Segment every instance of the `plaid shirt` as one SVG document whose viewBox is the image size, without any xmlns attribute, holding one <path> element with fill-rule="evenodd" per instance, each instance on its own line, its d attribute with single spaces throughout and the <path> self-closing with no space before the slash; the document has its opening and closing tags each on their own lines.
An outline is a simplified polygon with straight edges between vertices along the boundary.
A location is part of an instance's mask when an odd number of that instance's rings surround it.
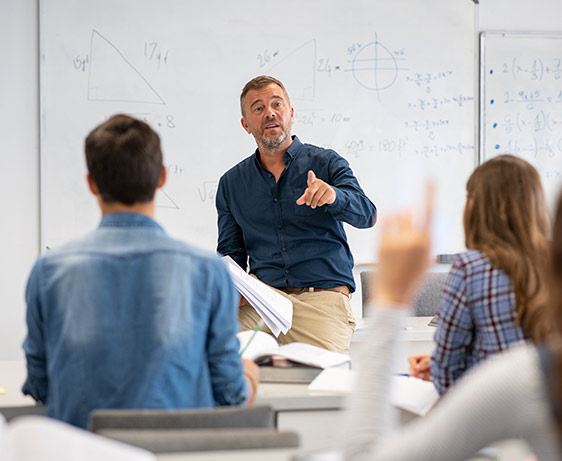
<svg viewBox="0 0 562 461">
<path fill-rule="evenodd" d="M 479 251 L 473 250 L 458 255 L 454 262 L 446 280 L 440 302 L 438 326 L 435 335 L 436 347 L 431 358 L 431 373 L 434 384 L 440 394 L 444 393 L 450 385 L 472 366 L 489 355 L 504 351 L 514 344 L 526 339 L 524 332 L 516 323 L 515 296 L 510 278 L 503 272 L 494 268 L 488 258 Z"/>
</svg>

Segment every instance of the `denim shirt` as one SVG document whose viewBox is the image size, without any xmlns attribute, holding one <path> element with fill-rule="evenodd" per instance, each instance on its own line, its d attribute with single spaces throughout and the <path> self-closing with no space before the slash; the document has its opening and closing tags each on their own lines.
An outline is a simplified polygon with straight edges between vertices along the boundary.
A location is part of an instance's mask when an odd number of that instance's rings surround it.
<svg viewBox="0 0 562 461">
<path fill-rule="evenodd" d="M 237 295 L 226 269 L 218 258 L 170 238 L 156 222 L 144 215 L 129 213 L 117 213 L 104 216 L 98 229 L 82 239 L 53 250 L 39 258 L 31 273 L 26 290 L 28 334 L 23 345 L 26 356 L 28 376 L 21 390 L 47 405 L 47 415 L 86 428 L 90 410 L 101 408 L 188 408 L 243 404 L 248 396 L 238 351 Z"/>
<path fill-rule="evenodd" d="M 249 256 L 250 272 L 269 285 L 275 287 L 307 287 L 328 288 L 347 284 L 353 292 L 355 287 L 352 271 L 353 259 L 344 229 L 343 221 L 357 228 L 368 228 L 375 224 L 376 208 L 363 192 L 347 161 L 332 150 L 304 144 L 295 136 L 284 156 L 285 167 L 277 183 L 272 174 L 261 165 L 258 150 L 224 174 L 220 180 L 216 197 L 219 236 L 217 250 L 221 254 L 230 256 L 245 270 Z M 300 206 L 295 203 L 307 187 L 307 175 L 309 170 L 313 170 L 316 176 L 331 185 L 336 191 L 335 203 L 313 209 L 305 204 Z"/>
</svg>

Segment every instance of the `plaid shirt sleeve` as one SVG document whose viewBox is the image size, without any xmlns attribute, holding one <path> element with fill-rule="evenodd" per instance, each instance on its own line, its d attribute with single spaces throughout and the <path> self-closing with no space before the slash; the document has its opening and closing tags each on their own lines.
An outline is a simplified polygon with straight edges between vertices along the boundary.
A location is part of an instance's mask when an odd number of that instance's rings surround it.
<svg viewBox="0 0 562 461">
<path fill-rule="evenodd" d="M 441 297 L 439 311 L 439 321 L 435 336 L 436 347 L 432 355 L 430 364 L 433 383 L 440 394 L 444 393 L 447 389 L 465 370 L 473 338 L 474 322 L 467 301 L 467 294 L 468 278 L 467 268 L 460 256 L 454 263 L 445 282 L 444 289 Z"/>
</svg>

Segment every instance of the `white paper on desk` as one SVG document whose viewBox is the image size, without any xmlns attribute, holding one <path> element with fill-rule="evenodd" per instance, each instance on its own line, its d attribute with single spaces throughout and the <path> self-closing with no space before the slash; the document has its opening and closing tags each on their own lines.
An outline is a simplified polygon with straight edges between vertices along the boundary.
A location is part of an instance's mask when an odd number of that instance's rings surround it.
<svg viewBox="0 0 562 461">
<path fill-rule="evenodd" d="M 235 286 L 240 293 L 252 306 L 264 321 L 268 327 L 276 337 L 282 332 L 285 333 L 292 327 L 293 306 L 290 300 L 282 296 L 260 281 L 252 277 L 240 268 L 236 262 L 228 256 L 223 256 L 223 260 L 227 266 Z"/>
<path fill-rule="evenodd" d="M 423 416 L 432 408 L 439 398 L 439 395 L 432 382 L 408 376 L 392 376 L 390 399 L 393 405 L 418 415 Z"/>
<path fill-rule="evenodd" d="M 336 392 L 349 393 L 354 389 L 357 376 L 356 372 L 352 371 L 351 369 L 335 368 L 326 368 L 309 384 L 308 389 L 314 391 Z"/>
<path fill-rule="evenodd" d="M 418 415 L 423 416 L 432 408 L 439 398 L 439 395 L 431 382 L 411 377 L 403 376 L 393 376 L 391 381 L 390 396 L 390 400 L 392 405 Z M 357 377 L 357 372 L 355 371 L 338 368 L 326 368 L 308 386 L 309 390 L 333 392 L 340 392 L 349 393 L 353 391 Z"/>
<path fill-rule="evenodd" d="M 156 461 L 156 456 L 149 451 L 110 439 L 44 416 L 29 416 L 16 417 L 10 423 L 0 422 L 0 452 L 0 459 L 7 461 L 27 461 L 46 460 L 69 461 L 96 461 L 100 460 L 109 461 Z"/>
</svg>

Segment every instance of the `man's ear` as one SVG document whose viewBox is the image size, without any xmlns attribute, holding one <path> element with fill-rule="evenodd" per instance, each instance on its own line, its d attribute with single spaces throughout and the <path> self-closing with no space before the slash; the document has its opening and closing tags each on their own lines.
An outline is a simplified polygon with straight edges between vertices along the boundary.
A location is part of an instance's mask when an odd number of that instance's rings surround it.
<svg viewBox="0 0 562 461">
<path fill-rule="evenodd" d="M 167 168 L 164 166 L 162 166 L 162 170 L 159 182 L 157 188 L 161 188 L 165 185 L 167 178 Z"/>
<path fill-rule="evenodd" d="M 93 195 L 98 196 L 99 194 L 99 189 L 97 185 L 94 181 L 89 172 L 86 175 L 87 182 L 90 190 Z"/>
<path fill-rule="evenodd" d="M 243 127 L 248 134 L 250 134 L 250 130 L 248 125 L 244 117 L 241 118 L 241 123 Z"/>
</svg>

